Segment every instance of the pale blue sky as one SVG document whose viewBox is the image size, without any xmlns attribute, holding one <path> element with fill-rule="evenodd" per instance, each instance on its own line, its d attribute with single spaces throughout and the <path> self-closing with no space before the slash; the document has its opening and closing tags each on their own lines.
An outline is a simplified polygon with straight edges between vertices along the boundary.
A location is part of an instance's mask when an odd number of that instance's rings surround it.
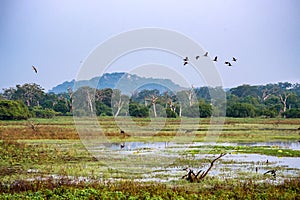
<svg viewBox="0 0 300 200">
<path fill-rule="evenodd" d="M 154 0 L 114 0 L 110 1 L 56 0 L 0 0 L 0 67 L 1 71 L 0 88 L 5 88 L 19 84 L 36 82 L 47 90 L 67 80 L 75 79 L 80 67 L 80 61 L 84 60 L 95 47 L 109 38 L 122 32 L 143 27 L 157 27 L 177 31 L 193 39 L 209 52 L 211 56 L 218 55 L 221 60 L 217 66 L 225 87 L 232 87 L 244 84 L 262 84 L 281 81 L 300 82 L 300 1 L 296 0 L 195 0 L 188 1 Z M 136 58 L 127 59 L 123 62 L 116 62 L 120 70 L 126 70 L 127 66 L 136 64 Z M 223 64 L 223 60 L 236 56 L 239 60 L 231 69 Z M 181 59 L 175 59 L 165 64 L 182 66 Z M 39 74 L 34 74 L 31 68 L 34 64 L 39 70 Z M 144 60 L 142 59 L 137 63 L 142 64 Z"/>
</svg>

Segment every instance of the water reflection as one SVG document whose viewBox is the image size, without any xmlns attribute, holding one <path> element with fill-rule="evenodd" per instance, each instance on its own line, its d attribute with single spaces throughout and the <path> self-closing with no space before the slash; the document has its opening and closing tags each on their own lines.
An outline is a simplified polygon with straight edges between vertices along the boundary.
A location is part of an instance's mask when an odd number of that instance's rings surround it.
<svg viewBox="0 0 300 200">
<path fill-rule="evenodd" d="M 186 148 L 189 146 L 254 146 L 266 146 L 278 148 L 296 150 L 300 150 L 300 142 L 296 141 L 298 142 L 264 142 L 242 143 L 214 143 L 200 142 L 196 142 L 189 144 L 178 143 L 172 142 L 137 142 L 107 143 L 103 144 L 104 147 L 109 149 L 112 150 L 118 150 L 122 149 L 127 150 L 151 149 L 164 149 L 169 147 Z"/>
</svg>

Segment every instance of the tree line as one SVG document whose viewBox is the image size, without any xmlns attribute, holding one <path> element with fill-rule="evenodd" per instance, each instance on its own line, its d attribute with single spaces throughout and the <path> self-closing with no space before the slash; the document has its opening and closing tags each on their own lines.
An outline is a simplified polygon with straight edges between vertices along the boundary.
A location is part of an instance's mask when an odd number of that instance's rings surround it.
<svg viewBox="0 0 300 200">
<path fill-rule="evenodd" d="M 124 94 L 120 90 L 108 88 L 104 89 L 96 89 L 88 87 L 82 87 L 74 91 L 70 88 L 64 93 L 57 94 L 44 92 L 44 90 L 41 86 L 34 83 L 30 84 L 18 85 L 14 87 L 4 89 L 0 96 L 0 119 L 26 119 L 32 117 L 37 117 L 48 118 L 59 115 L 66 115 L 85 116 L 95 114 L 98 116 L 107 116 L 164 117 L 172 118 L 183 117 L 205 117 L 216 116 L 239 117 L 275 117 L 300 118 L 300 84 L 293 84 L 286 82 L 282 83 L 253 86 L 254 85 L 243 85 L 230 89 L 226 92 L 220 87 L 211 88 L 207 87 L 191 88 L 174 93 L 170 91 L 161 92 L 155 89 L 137 91 L 130 95 Z"/>
</svg>

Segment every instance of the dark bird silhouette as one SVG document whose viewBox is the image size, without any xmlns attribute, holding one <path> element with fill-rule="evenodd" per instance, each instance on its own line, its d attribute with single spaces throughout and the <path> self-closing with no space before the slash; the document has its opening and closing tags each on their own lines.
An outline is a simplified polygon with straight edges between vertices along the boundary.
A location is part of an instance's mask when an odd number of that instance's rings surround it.
<svg viewBox="0 0 300 200">
<path fill-rule="evenodd" d="M 125 143 L 123 143 L 120 145 L 120 146 L 122 150 L 125 146 Z"/>
<path fill-rule="evenodd" d="M 256 174 L 258 171 L 258 167 L 255 168 Z"/>
<path fill-rule="evenodd" d="M 208 52 L 207 52 L 203 55 L 207 57 L 208 56 Z"/>
<path fill-rule="evenodd" d="M 266 172 L 262 175 L 265 175 L 269 173 L 275 177 L 276 177 L 276 170 L 270 170 Z"/>
<path fill-rule="evenodd" d="M 196 58 L 195 56 L 196 60 L 198 60 L 200 56 L 196 56 Z"/>
<path fill-rule="evenodd" d="M 36 67 L 32 65 L 32 67 L 36 74 L 38 72 Z"/>
<path fill-rule="evenodd" d="M 186 60 L 183 65 L 184 65 L 184 66 L 188 64 L 188 62 Z"/>
<path fill-rule="evenodd" d="M 125 131 L 121 129 L 120 132 L 120 133 L 125 134 Z"/>
<path fill-rule="evenodd" d="M 234 56 L 232 60 L 235 62 L 237 61 L 237 60 Z"/>
<path fill-rule="evenodd" d="M 182 60 L 186 62 L 189 61 L 188 57 L 186 57 Z"/>
<path fill-rule="evenodd" d="M 268 158 L 266 162 L 268 164 L 269 163 Z"/>
<path fill-rule="evenodd" d="M 216 55 L 213 61 L 217 62 L 217 57 Z"/>
<path fill-rule="evenodd" d="M 228 65 L 228 66 L 232 66 L 233 65 L 229 62 L 227 61 L 224 63 Z"/>
</svg>

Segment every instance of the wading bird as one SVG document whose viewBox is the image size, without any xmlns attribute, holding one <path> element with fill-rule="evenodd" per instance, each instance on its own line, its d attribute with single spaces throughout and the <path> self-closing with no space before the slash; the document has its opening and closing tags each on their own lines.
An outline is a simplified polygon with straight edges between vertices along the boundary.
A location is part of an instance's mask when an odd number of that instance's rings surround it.
<svg viewBox="0 0 300 200">
<path fill-rule="evenodd" d="M 120 146 L 122 150 L 125 146 L 125 143 L 123 143 L 120 145 Z"/>
</svg>

